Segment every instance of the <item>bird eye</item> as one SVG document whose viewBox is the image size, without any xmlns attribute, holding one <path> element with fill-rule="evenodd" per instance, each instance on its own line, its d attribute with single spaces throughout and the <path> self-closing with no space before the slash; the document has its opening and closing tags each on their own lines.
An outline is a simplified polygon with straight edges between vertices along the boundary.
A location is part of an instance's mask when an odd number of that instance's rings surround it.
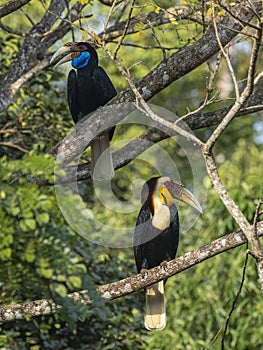
<svg viewBox="0 0 263 350">
<path fill-rule="evenodd" d="M 88 48 L 84 45 L 79 45 L 80 50 L 82 51 L 86 51 L 87 49 Z"/>
</svg>

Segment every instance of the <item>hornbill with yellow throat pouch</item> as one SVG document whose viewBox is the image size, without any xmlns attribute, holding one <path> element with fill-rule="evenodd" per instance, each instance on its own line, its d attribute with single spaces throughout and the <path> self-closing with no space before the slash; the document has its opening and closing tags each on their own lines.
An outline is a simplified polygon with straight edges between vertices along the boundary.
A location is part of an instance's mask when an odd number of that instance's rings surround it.
<svg viewBox="0 0 263 350">
<path fill-rule="evenodd" d="M 185 202 L 201 213 L 202 209 L 198 201 L 194 198 L 193 194 L 182 185 L 172 180 L 168 177 L 153 177 L 144 184 L 141 195 L 142 207 L 137 218 L 136 227 L 134 234 L 134 252 L 137 269 L 139 273 L 146 269 L 150 269 L 175 258 L 176 253 L 179 241 L 179 220 L 177 208 L 174 203 L 175 199 Z M 164 285 L 166 281 L 162 280 L 147 287 L 145 291 L 146 302 L 144 322 L 145 326 L 148 330 L 160 330 L 164 328 L 166 324 L 166 314 L 164 294 Z"/>
<path fill-rule="evenodd" d="M 58 61 L 56 65 L 71 61 L 73 68 L 69 73 L 68 77 L 67 92 L 68 104 L 74 123 L 78 122 L 84 117 L 93 112 L 99 107 L 103 106 L 114 97 L 117 93 L 109 77 L 102 67 L 98 66 L 98 56 L 95 49 L 91 45 L 86 42 L 69 42 L 54 53 L 50 62 Z M 114 170 L 109 147 L 109 143 L 113 136 L 114 127 L 107 132 L 95 137 L 91 144 L 91 153 L 93 178 L 98 180 L 111 179 L 114 175 Z M 96 172 L 93 171 L 96 163 Z M 97 163 L 103 153 L 102 159 Z"/>
</svg>

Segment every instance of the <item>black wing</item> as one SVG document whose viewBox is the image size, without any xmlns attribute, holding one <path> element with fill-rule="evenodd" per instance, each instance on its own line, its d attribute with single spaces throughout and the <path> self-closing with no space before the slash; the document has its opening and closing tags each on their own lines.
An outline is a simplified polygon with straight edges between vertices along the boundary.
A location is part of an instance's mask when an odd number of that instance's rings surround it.
<svg viewBox="0 0 263 350">
<path fill-rule="evenodd" d="M 102 106 L 104 105 L 117 95 L 117 92 L 114 87 L 110 79 L 107 74 L 104 70 L 103 68 L 98 66 L 94 70 L 93 74 L 94 78 L 94 86 L 97 96 L 97 100 L 99 101 L 99 105 Z M 112 138 L 114 133 L 115 127 L 112 127 L 109 131 L 109 140 L 111 141 Z"/>
<path fill-rule="evenodd" d="M 144 261 L 145 257 L 145 250 L 144 252 L 145 245 L 143 244 L 145 241 L 145 234 L 146 236 L 148 230 L 148 226 L 147 222 L 150 223 L 150 209 L 147 207 L 142 207 L 140 211 L 137 219 L 136 224 L 134 235 L 134 254 L 137 270 L 139 273 L 142 268 L 147 268 Z"/>
<path fill-rule="evenodd" d="M 94 70 L 93 74 L 94 78 L 94 84 L 95 90 L 97 93 L 97 97 L 100 102 L 101 107 L 102 106 L 104 105 L 114 97 L 118 94 L 117 93 L 110 79 L 107 74 L 104 70 L 103 68 L 98 66 Z"/>
<path fill-rule="evenodd" d="M 169 239 L 169 244 L 167 254 L 168 252 L 168 260 L 170 260 L 174 259 L 176 254 L 179 242 L 179 218 L 177 209 L 175 205 L 172 205 L 170 208 L 171 217 L 170 230 L 171 233 Z"/>
<path fill-rule="evenodd" d="M 77 99 L 77 87 L 78 89 L 77 82 L 77 78 L 75 70 L 72 69 L 69 73 L 68 77 L 67 90 L 67 96 L 69 108 L 73 119 L 74 123 L 77 123 L 78 120 L 79 110 Z"/>
</svg>

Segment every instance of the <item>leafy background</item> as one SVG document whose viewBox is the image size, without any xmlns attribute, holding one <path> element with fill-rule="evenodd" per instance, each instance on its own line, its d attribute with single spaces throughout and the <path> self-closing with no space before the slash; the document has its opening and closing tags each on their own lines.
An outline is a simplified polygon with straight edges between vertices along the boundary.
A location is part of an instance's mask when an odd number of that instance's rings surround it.
<svg viewBox="0 0 263 350">
<path fill-rule="evenodd" d="M 0 291 L 1 305 L 51 297 L 64 308 L 59 313 L 49 316 L 1 324 L 0 349 L 36 350 L 41 349 L 154 349 L 220 349 L 223 327 L 240 284 L 246 253 L 245 246 L 220 255 L 169 279 L 166 285 L 167 315 L 167 328 L 161 332 L 147 332 L 143 325 L 144 296 L 143 291 L 109 302 L 101 299 L 95 290 L 98 285 L 121 279 L 136 273 L 132 249 L 114 249 L 96 245 L 80 237 L 65 221 L 58 207 L 53 186 L 39 186 L 29 182 L 31 175 L 53 182 L 53 160 L 45 154 L 65 136 L 72 126 L 66 102 L 65 82 L 69 65 L 58 70 L 48 69 L 35 76 L 21 88 L 8 110 L 1 115 L 1 126 L 7 130 L 0 133 L 0 174 L 1 178 L 0 197 L 0 263 Z M 252 220 L 257 201 L 262 195 L 262 141 L 256 127 L 262 122 L 262 116 L 258 114 L 235 119 L 217 144 L 216 155 L 220 174 L 231 194 L 248 218 Z M 226 339 L 226 348 L 231 349 L 263 349 L 262 296 L 259 288 L 254 262 L 249 258 L 244 287 L 232 317 Z M 205 176 L 202 183 L 208 192 L 204 214 L 187 234 L 181 236 L 178 256 L 234 230 L 237 228 L 211 187 Z M 155 97 L 151 102 L 181 115 L 196 107 L 204 97 L 208 69 L 205 63 L 193 72 L 174 83 Z M 156 30 L 162 45 L 170 48 L 169 53 L 197 39 L 203 33 L 200 26 L 181 21 L 177 23 L 170 22 Z M 162 59 L 162 53 L 156 49 L 142 49 L 131 46 L 123 46 L 120 51 L 120 55 L 127 68 L 135 65 L 131 70 L 135 81 L 148 72 Z M 131 182 L 138 177 L 147 180 L 152 175 L 152 167 L 135 160 L 129 165 L 117 171 L 114 185 L 118 190 L 118 196 L 124 201 L 129 198 Z M 0 31 L 0 62 L 1 72 L 7 70 L 23 39 L 18 36 Z M 161 144 L 173 158 L 185 184 L 191 183 L 191 175 L 184 166 L 186 160 L 171 140 L 166 140 Z M 107 10 L 99 2 L 91 1 L 85 11 L 95 14 L 87 23 L 91 29 L 98 33 Z M 112 221 L 111 213 L 101 210 L 92 190 L 90 182 L 86 181 L 84 187 L 87 207 L 98 213 L 101 220 L 108 222 Z M 103 52 L 99 52 L 101 65 L 107 70 L 118 92 L 127 87 L 126 83 Z M 87 288 L 94 303 L 91 307 L 80 306 L 66 297 L 67 293 Z M 118 126 L 113 143 L 138 136 L 143 129 L 139 126 L 124 127 Z M 150 30 L 139 32 L 129 36 L 127 42 L 131 44 L 156 45 Z M 247 52 L 242 45 L 233 51 L 238 77 L 242 79 L 245 69 Z M 5 18 L 6 23 L 11 21 L 15 29 L 25 32 L 31 27 L 25 15 L 18 12 Z M 40 2 L 32 1 L 25 9 L 37 23 L 44 11 Z M 206 108 L 213 110 L 230 102 L 219 101 Z M 3 142 L 19 143 L 20 149 L 5 147 Z M 130 215 L 128 224 L 134 224 L 138 213 L 134 212 Z M 199 130 L 197 135 L 205 139 L 210 130 Z M 225 73 L 225 67 L 221 66 L 218 85 Z M 75 37 L 80 39 L 83 34 L 75 30 Z M 143 8 L 144 13 L 153 9 L 150 5 Z M 170 1 L 162 1 L 162 6 L 168 6 Z M 120 224 L 126 225 L 119 216 Z"/>
</svg>

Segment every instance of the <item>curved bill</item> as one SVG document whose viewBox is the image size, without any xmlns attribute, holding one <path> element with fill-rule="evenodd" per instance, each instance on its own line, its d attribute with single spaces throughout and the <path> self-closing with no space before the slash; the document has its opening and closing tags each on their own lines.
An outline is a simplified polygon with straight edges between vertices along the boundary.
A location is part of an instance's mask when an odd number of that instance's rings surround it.
<svg viewBox="0 0 263 350">
<path fill-rule="evenodd" d="M 173 181 L 168 182 L 170 183 L 165 184 L 171 195 L 174 199 L 177 199 L 186 203 L 194 208 L 199 212 L 202 214 L 203 212 L 201 206 L 196 198 L 195 198 L 193 194 L 182 185 Z"/>
<path fill-rule="evenodd" d="M 50 61 L 51 64 L 55 62 L 56 62 L 55 67 L 64 63 L 72 60 L 78 57 L 81 53 L 80 49 L 79 48 L 75 42 L 69 42 L 57 50 L 52 57 Z"/>
</svg>

